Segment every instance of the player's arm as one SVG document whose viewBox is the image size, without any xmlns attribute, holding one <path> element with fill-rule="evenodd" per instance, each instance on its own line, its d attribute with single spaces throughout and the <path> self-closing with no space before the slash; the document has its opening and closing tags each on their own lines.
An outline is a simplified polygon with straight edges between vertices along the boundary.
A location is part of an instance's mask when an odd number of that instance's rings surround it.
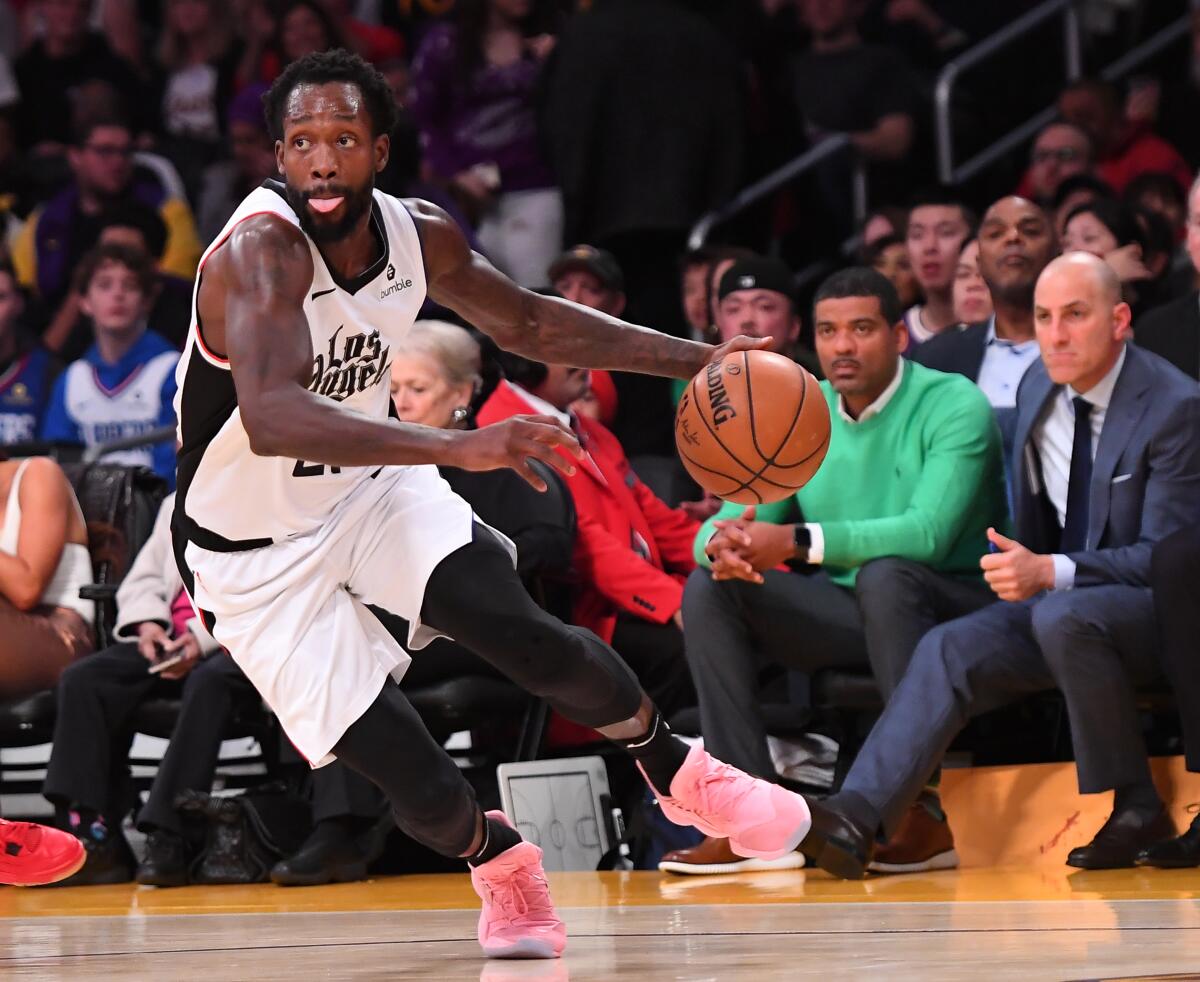
<svg viewBox="0 0 1200 982">
<path fill-rule="evenodd" d="M 423 201 L 414 203 L 414 218 L 420 231 L 426 262 L 429 295 L 435 302 L 454 310 L 491 337 L 505 349 L 541 362 L 585 368 L 612 369 L 686 379 L 692 378 L 707 363 L 731 351 L 765 347 L 768 341 L 739 337 L 719 346 L 675 338 L 561 299 L 542 296 L 519 287 L 471 249 L 455 222 L 442 209 Z"/>
<path fill-rule="evenodd" d="M 366 416 L 309 391 L 313 360 L 309 326 L 302 307 L 314 273 L 306 238 L 287 222 L 265 215 L 248 219 L 237 227 L 224 247 L 213 257 L 216 267 L 206 279 L 216 289 L 224 288 L 223 337 L 206 335 L 207 342 L 228 353 L 242 421 L 254 453 L 335 466 L 390 464 L 446 464 L 470 470 L 515 469 L 539 489 L 545 486 L 526 462 L 531 456 L 569 473 L 570 467 L 554 448 L 561 444 L 578 452 L 578 444 L 568 429 L 541 417 L 515 417 L 504 425 L 471 432 L 439 429 Z"/>
</svg>

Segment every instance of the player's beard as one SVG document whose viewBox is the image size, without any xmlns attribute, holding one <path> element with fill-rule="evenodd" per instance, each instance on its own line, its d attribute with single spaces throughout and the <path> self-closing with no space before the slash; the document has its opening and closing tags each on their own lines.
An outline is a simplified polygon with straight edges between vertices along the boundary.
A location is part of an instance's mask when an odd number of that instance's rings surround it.
<svg viewBox="0 0 1200 982">
<path fill-rule="evenodd" d="M 320 196 L 343 196 L 342 216 L 335 220 L 315 215 L 307 203 L 311 194 L 286 184 L 286 194 L 289 202 L 299 219 L 301 229 L 318 245 L 337 242 L 347 237 L 371 207 L 373 199 L 373 181 L 361 188 L 353 189 L 345 185 L 331 185 L 321 189 Z"/>
</svg>

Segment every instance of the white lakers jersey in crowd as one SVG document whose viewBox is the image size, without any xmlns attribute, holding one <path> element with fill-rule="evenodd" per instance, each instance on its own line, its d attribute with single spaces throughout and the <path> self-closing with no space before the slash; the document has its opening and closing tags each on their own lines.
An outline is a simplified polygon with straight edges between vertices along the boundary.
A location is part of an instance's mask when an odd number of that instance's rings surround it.
<svg viewBox="0 0 1200 982">
<path fill-rule="evenodd" d="M 337 504 L 379 467 L 330 467 L 315 462 L 253 455 L 241 418 L 228 361 L 206 348 L 196 304 L 206 261 L 242 220 L 264 213 L 273 213 L 300 227 L 280 183 L 269 181 L 246 197 L 201 259 L 193 294 L 191 330 L 178 368 L 175 406 L 179 429 L 177 516 L 182 518 L 182 533 L 202 547 L 224 551 L 252 548 L 306 534 L 321 526 Z M 388 417 L 390 409 L 390 355 L 392 346 L 408 333 L 427 294 L 420 240 L 412 217 L 401 200 L 376 190 L 372 210 L 372 228 L 383 249 L 379 260 L 350 283 L 334 275 L 310 239 L 314 273 L 302 308 L 309 325 L 313 357 L 310 391 L 371 417 Z"/>
</svg>

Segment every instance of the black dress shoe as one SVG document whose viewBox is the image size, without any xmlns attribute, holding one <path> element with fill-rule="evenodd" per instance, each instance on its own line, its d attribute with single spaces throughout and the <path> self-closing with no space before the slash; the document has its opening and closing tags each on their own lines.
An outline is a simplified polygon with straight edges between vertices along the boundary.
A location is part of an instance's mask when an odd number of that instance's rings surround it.
<svg viewBox="0 0 1200 982">
<path fill-rule="evenodd" d="M 1116 869 L 1133 867 L 1140 851 L 1175 835 L 1174 825 L 1165 809 L 1161 809 L 1153 818 L 1147 819 L 1140 813 L 1132 811 L 1113 814 L 1089 844 L 1072 850 L 1067 859 L 1067 864 L 1080 869 Z"/>
<path fill-rule="evenodd" d="M 335 882 L 352 882 L 366 879 L 369 867 L 382 853 L 387 831 L 379 822 L 357 835 L 346 834 L 342 827 L 320 823 L 297 853 L 290 858 L 276 863 L 269 874 L 273 883 L 284 886 L 298 886 L 319 885 Z"/>
<path fill-rule="evenodd" d="M 1149 846 L 1137 854 L 1136 861 L 1138 866 L 1162 868 L 1190 868 L 1200 866 L 1200 814 L 1192 822 L 1188 830 L 1179 836 L 1165 839 Z"/>
<path fill-rule="evenodd" d="M 188 860 L 186 840 L 181 836 L 165 829 L 154 829 L 148 835 L 146 856 L 136 871 L 136 880 L 139 884 L 166 887 L 182 886 L 187 884 L 188 878 L 187 868 Z"/>
<path fill-rule="evenodd" d="M 65 887 L 72 886 L 127 883 L 133 880 L 136 859 L 123 832 L 119 828 L 107 833 L 103 839 L 86 834 L 80 836 L 87 854 L 85 864 L 73 875 L 52 885 Z"/>
<path fill-rule="evenodd" d="M 807 798 L 812 818 L 812 827 L 798 848 L 809 861 L 834 876 L 843 879 L 862 879 L 874 855 L 875 837 L 873 828 L 854 813 L 860 809 L 846 807 L 848 795 L 838 794 L 823 801 Z"/>
</svg>

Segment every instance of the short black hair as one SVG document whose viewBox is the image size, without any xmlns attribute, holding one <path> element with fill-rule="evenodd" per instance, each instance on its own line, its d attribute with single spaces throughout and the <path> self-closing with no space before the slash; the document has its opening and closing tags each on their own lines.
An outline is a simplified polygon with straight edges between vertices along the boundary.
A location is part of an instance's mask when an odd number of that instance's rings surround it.
<svg viewBox="0 0 1200 982">
<path fill-rule="evenodd" d="M 104 211 L 100 219 L 101 231 L 111 227 L 133 228 L 141 233 L 148 252 L 156 261 L 160 260 L 165 250 L 168 234 L 166 225 L 156 210 L 135 200 L 128 200 L 114 205 Z"/>
<path fill-rule="evenodd" d="M 886 250 L 894 246 L 906 247 L 905 239 L 896 234 L 882 236 L 859 248 L 856 258 L 858 263 L 863 266 L 873 267 Z"/>
<path fill-rule="evenodd" d="M 1113 235 L 1120 247 L 1136 243 L 1145 250 L 1147 246 L 1146 235 L 1131 209 L 1115 199 L 1099 198 L 1073 207 L 1066 217 L 1063 224 L 1064 229 L 1080 214 L 1091 214 Z"/>
<path fill-rule="evenodd" d="M 1115 192 L 1112 186 L 1101 179 L 1089 174 L 1077 174 L 1063 180 L 1056 190 L 1051 203 L 1051 211 L 1057 211 L 1070 196 L 1080 191 L 1089 191 L 1102 198 L 1115 198 Z"/>
<path fill-rule="evenodd" d="M 384 76 L 372 65 L 356 54 L 339 48 L 328 51 L 309 54 L 289 64 L 274 82 L 263 97 L 264 112 L 271 137 L 276 140 L 282 139 L 284 110 L 288 97 L 297 86 L 308 84 L 317 85 L 334 82 L 343 82 L 355 85 L 362 94 L 370 117 L 373 136 L 390 135 L 397 125 L 399 112 L 390 87 Z"/>
<path fill-rule="evenodd" d="M 1126 185 L 1123 195 L 1124 202 L 1136 206 L 1143 195 L 1152 194 L 1161 197 L 1174 203 L 1185 211 L 1187 207 L 1187 195 L 1173 175 L 1160 171 L 1148 171 L 1137 175 Z"/>
<path fill-rule="evenodd" d="M 975 212 L 955 190 L 945 187 L 931 187 L 919 190 L 911 196 L 908 202 L 907 217 L 911 218 L 912 212 L 919 207 L 931 207 L 935 206 L 952 207 L 957 207 L 960 211 L 969 230 L 968 237 L 974 234 L 979 219 Z"/>
<path fill-rule="evenodd" d="M 72 130 L 73 147 L 81 148 L 89 142 L 95 130 L 102 128 L 120 128 L 126 130 L 132 137 L 133 129 L 126 118 L 118 113 L 93 114 L 77 121 Z"/>
<path fill-rule="evenodd" d="M 818 288 L 813 298 L 814 318 L 816 305 L 824 300 L 858 297 L 875 297 L 879 302 L 881 312 L 889 325 L 894 325 L 902 319 L 903 311 L 897 291 L 891 281 L 876 270 L 863 266 L 852 266 L 834 273 L 824 280 Z"/>
</svg>

